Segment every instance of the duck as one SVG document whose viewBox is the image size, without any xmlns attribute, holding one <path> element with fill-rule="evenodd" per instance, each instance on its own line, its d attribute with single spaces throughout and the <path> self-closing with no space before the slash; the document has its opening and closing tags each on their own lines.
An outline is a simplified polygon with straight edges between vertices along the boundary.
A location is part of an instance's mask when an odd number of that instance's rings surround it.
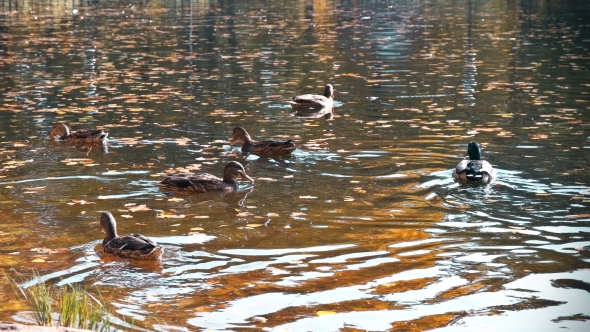
<svg viewBox="0 0 590 332">
<path fill-rule="evenodd" d="M 453 177 L 456 181 L 464 183 L 483 184 L 488 184 L 493 182 L 497 179 L 497 175 L 491 164 L 485 160 L 481 160 L 481 148 L 479 144 L 475 142 L 469 142 L 467 150 L 469 158 L 468 160 L 462 160 L 456 167 L 452 174 Z"/>
<path fill-rule="evenodd" d="M 230 145 L 233 145 L 237 143 L 242 143 L 241 149 L 242 153 L 248 153 L 248 152 L 261 155 L 270 155 L 274 154 L 285 155 L 292 154 L 290 153 L 298 147 L 291 140 L 279 139 L 274 140 L 254 141 L 243 127 L 237 127 L 233 129 L 233 134 L 230 140 Z"/>
<path fill-rule="evenodd" d="M 306 94 L 293 97 L 290 103 L 292 108 L 295 109 L 307 108 L 316 109 L 330 109 L 333 107 L 334 89 L 331 84 L 326 84 L 324 90 L 323 95 L 310 94 Z"/>
<path fill-rule="evenodd" d="M 54 124 L 51 132 L 50 137 L 58 140 L 63 141 L 74 143 L 87 144 L 100 144 L 105 143 L 108 136 L 108 134 L 102 130 L 98 129 L 80 130 L 82 131 L 71 132 L 66 124 L 62 123 Z"/>
<path fill-rule="evenodd" d="M 180 191 L 186 191 L 194 193 L 201 193 L 216 192 L 227 193 L 236 191 L 238 183 L 236 178 L 240 177 L 254 183 L 254 179 L 247 175 L 245 169 L 239 162 L 231 161 L 224 167 L 223 179 L 208 173 L 177 173 L 166 176 L 158 185 L 165 189 Z"/>
<path fill-rule="evenodd" d="M 163 248 L 159 246 L 155 241 L 141 234 L 136 234 L 121 236 L 117 235 L 116 223 L 115 219 L 110 212 L 103 212 L 100 221 L 100 231 L 105 232 L 102 248 L 99 252 L 109 254 L 123 258 L 127 258 L 139 260 L 149 260 L 153 261 L 161 259 L 163 252 Z"/>
</svg>

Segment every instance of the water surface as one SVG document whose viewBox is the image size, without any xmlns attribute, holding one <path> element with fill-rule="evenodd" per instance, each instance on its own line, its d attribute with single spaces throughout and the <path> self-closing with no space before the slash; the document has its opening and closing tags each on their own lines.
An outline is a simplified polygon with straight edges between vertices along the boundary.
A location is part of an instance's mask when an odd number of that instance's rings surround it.
<svg viewBox="0 0 590 332">
<path fill-rule="evenodd" d="M 279 330 L 302 331 L 405 330 L 513 330 L 587 331 L 590 312 L 590 265 L 589 112 L 590 5 L 584 1 L 226 1 L 67 2 L 5 1 L 0 6 L 0 202 L 5 219 L 0 225 L 0 272 L 12 278 L 39 276 L 21 286 L 43 281 L 56 287 L 76 283 L 99 292 L 114 308 L 118 328 L 157 330 Z M 239 193 L 228 195 L 167 194 L 154 185 L 166 172 L 203 171 L 219 175 L 227 161 L 241 161 L 256 184 L 242 183 Z M 127 261 L 94 255 L 103 235 L 96 230 L 101 211 L 113 212 L 121 234 L 141 233 L 152 237 L 166 249 L 161 265 Z M 483 155 L 497 170 L 500 179 L 492 188 L 459 186 L 449 176 L 471 140 L 483 144 Z M 244 126 L 255 139 L 290 137 L 300 146 L 293 155 L 285 158 L 244 155 L 227 140 L 236 125 Z M 108 148 L 55 144 L 47 138 L 53 123 L 63 121 L 75 129 L 98 127 L 110 132 Z M 286 101 L 300 93 L 320 93 L 327 82 L 335 85 L 336 105 L 332 116 L 297 116 Z M 6 280 L 0 281 L 0 320 L 27 321 L 27 309 Z"/>
</svg>

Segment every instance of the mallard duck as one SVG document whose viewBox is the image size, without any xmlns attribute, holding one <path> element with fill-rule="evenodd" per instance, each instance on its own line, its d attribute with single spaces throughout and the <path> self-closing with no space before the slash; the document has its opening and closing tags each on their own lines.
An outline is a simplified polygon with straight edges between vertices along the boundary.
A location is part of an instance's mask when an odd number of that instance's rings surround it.
<svg viewBox="0 0 590 332">
<path fill-rule="evenodd" d="M 243 127 L 236 127 L 233 131 L 233 135 L 230 139 L 230 145 L 234 145 L 236 143 L 242 143 L 241 151 L 244 153 L 250 152 L 256 154 L 262 155 L 279 154 L 284 155 L 289 154 L 296 149 L 296 145 L 290 140 L 286 140 L 282 139 L 278 140 L 274 140 L 254 141 Z"/>
<path fill-rule="evenodd" d="M 332 84 L 327 84 L 324 89 L 323 95 L 307 94 L 296 96 L 292 98 L 292 102 L 289 102 L 294 109 L 304 108 L 321 109 L 332 109 L 333 105 L 334 90 Z"/>
<path fill-rule="evenodd" d="M 93 143 L 102 143 L 106 142 L 108 134 L 102 130 L 96 129 L 83 130 L 70 133 L 68 126 L 62 123 L 57 123 L 53 125 L 53 128 L 50 134 L 50 138 L 55 138 L 59 140 L 74 143 L 82 143 L 86 144 Z"/>
<path fill-rule="evenodd" d="M 469 160 L 464 160 L 459 163 L 453 172 L 452 175 L 455 180 L 465 183 L 474 183 L 487 184 L 496 181 L 497 175 L 491 164 L 485 160 L 481 160 L 481 149 L 479 144 L 475 142 L 470 142 L 467 149 L 469 157 Z"/>
<path fill-rule="evenodd" d="M 160 260 L 163 253 L 163 248 L 158 246 L 156 242 L 140 234 L 135 234 L 123 236 L 118 236 L 116 228 L 116 222 L 112 214 L 108 212 L 104 212 L 101 217 L 100 224 L 100 230 L 106 234 L 104 239 L 102 248 L 98 253 L 105 253 L 114 255 L 119 257 L 143 260 Z"/>
<path fill-rule="evenodd" d="M 254 179 L 247 175 L 245 169 L 239 162 L 231 161 L 226 165 L 224 170 L 223 179 L 210 174 L 204 173 L 191 174 L 189 173 L 178 173 L 166 176 L 159 184 L 160 187 L 173 190 L 187 191 L 196 193 L 217 192 L 234 192 L 237 188 L 237 178 L 240 177 L 254 183 Z"/>
</svg>

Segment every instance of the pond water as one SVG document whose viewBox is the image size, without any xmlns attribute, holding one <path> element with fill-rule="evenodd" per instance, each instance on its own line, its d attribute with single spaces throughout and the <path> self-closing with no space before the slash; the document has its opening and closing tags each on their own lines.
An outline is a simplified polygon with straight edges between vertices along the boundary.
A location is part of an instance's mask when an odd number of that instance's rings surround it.
<svg viewBox="0 0 590 332">
<path fill-rule="evenodd" d="M 590 2 L 549 0 L 337 1 L 7 1 L 0 2 L 0 208 L 0 273 L 14 279 L 60 286 L 77 283 L 99 292 L 112 306 L 120 329 L 233 331 L 252 329 L 283 331 L 432 330 L 454 331 L 497 330 L 589 331 L 590 327 L 590 129 Z M 168 172 L 197 170 L 219 175 L 230 160 L 239 160 L 256 183 L 241 183 L 239 193 L 227 195 L 165 194 L 154 183 Z M 129 261 L 95 255 L 104 234 L 97 231 L 101 211 L 113 212 L 121 234 L 140 233 L 153 238 L 166 249 L 161 264 Z M 483 144 L 483 156 L 497 169 L 499 180 L 490 188 L 462 186 L 452 182 L 451 171 L 464 156 L 470 140 Z M 243 154 L 227 140 L 236 125 L 244 126 L 255 139 L 291 138 L 300 146 L 291 157 L 260 157 Z M 58 144 L 47 138 L 55 122 L 65 122 L 75 130 L 98 127 L 110 132 L 107 148 Z M 320 93 L 327 82 L 335 86 L 335 107 L 332 116 L 299 116 L 293 113 L 287 101 L 296 94 Z M 28 322 L 27 308 L 5 277 L 0 282 L 0 320 Z"/>
</svg>

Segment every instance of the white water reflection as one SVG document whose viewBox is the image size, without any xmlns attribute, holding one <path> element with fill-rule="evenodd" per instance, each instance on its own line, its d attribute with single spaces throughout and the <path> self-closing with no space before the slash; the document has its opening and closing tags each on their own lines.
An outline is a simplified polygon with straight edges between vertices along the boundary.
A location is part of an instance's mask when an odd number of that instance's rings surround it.
<svg viewBox="0 0 590 332">
<path fill-rule="evenodd" d="M 413 320 L 429 316 L 458 312 L 465 312 L 469 316 L 447 326 L 433 331 L 454 331 L 497 330 L 498 325 L 524 331 L 533 330 L 560 331 L 564 328 L 575 331 L 587 331 L 586 321 L 564 320 L 554 323 L 554 319 L 578 314 L 580 309 L 590 304 L 590 294 L 584 290 L 556 288 L 551 285 L 552 280 L 563 278 L 582 280 L 590 280 L 590 271 L 577 271 L 573 273 L 533 274 L 504 285 L 503 290 L 492 292 L 481 292 L 431 304 L 421 304 L 428 295 L 432 296 L 433 291 L 422 296 L 408 297 L 408 309 L 398 310 L 360 311 L 298 319 L 294 322 L 281 325 L 277 327 L 293 331 L 302 330 L 337 330 L 343 326 L 373 330 L 389 330 L 393 322 Z M 555 301 L 555 305 L 529 310 L 502 310 L 502 315 L 487 316 L 493 307 L 512 306 L 526 302 L 534 298 Z M 446 283 L 438 285 L 437 290 L 440 291 L 462 285 L 467 281 L 451 276 Z M 393 296 L 387 299 L 394 301 L 397 297 Z"/>
</svg>

